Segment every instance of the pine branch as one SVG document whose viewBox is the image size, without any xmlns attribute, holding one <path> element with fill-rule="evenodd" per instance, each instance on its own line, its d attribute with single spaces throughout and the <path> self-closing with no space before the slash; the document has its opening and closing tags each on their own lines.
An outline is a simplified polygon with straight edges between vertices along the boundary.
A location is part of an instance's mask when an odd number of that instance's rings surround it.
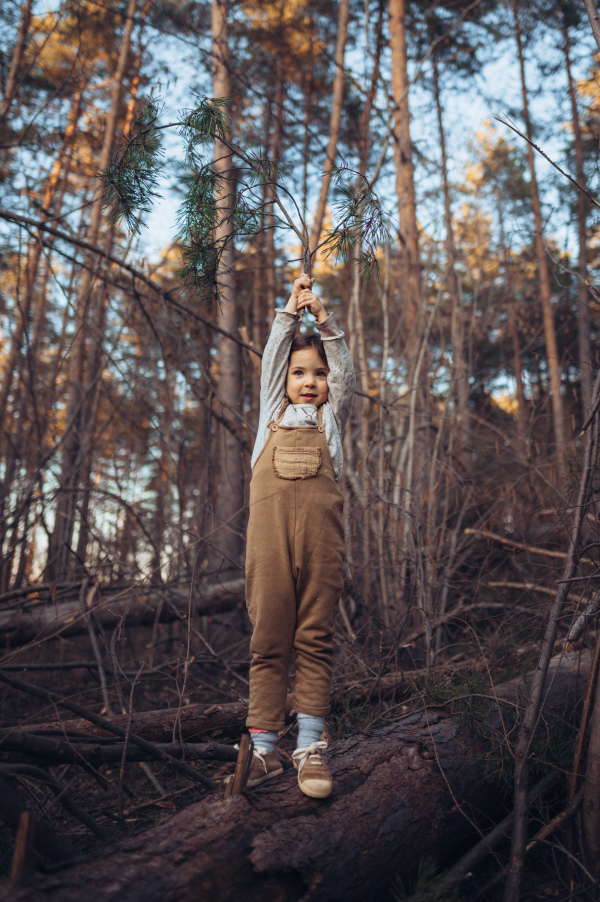
<svg viewBox="0 0 600 902">
<path fill-rule="evenodd" d="M 158 102 L 151 97 L 146 99 L 136 118 L 136 127 L 100 176 L 105 184 L 105 198 L 111 223 L 123 221 L 131 232 L 137 232 L 158 193 L 156 185 L 162 166 L 161 130 L 175 127 L 184 145 L 183 159 L 185 195 L 177 214 L 178 238 L 181 247 L 182 263 L 178 276 L 187 292 L 197 297 L 209 308 L 221 304 L 220 272 L 223 253 L 230 242 L 255 236 L 263 228 L 264 186 L 270 186 L 271 200 L 280 212 L 280 226 L 291 231 L 303 244 L 306 267 L 310 268 L 313 256 L 308 247 L 308 229 L 294 195 L 282 183 L 283 170 L 280 165 L 238 145 L 230 139 L 229 98 L 200 98 L 197 107 L 180 111 L 178 122 L 158 125 L 160 113 Z M 338 194 L 335 225 L 321 246 L 345 262 L 354 257 L 354 249 L 359 246 L 358 265 L 365 276 L 378 271 L 377 248 L 388 236 L 379 200 L 367 179 L 344 164 L 333 171 Z M 228 158 L 236 161 L 229 172 L 215 172 L 213 158 L 215 142 L 219 142 Z"/>
<path fill-rule="evenodd" d="M 156 125 L 160 112 L 157 101 L 152 97 L 147 97 L 137 114 L 134 127 L 129 138 L 125 138 L 116 154 L 112 157 L 108 168 L 98 175 L 105 185 L 104 200 L 109 209 L 109 221 L 114 224 L 124 221 L 128 230 L 135 235 L 143 223 L 143 214 L 150 211 L 152 201 L 161 195 L 154 189 L 162 167 L 161 159 L 163 155 L 159 133 Z"/>
<path fill-rule="evenodd" d="M 358 261 L 360 272 L 365 275 L 378 274 L 379 266 L 376 254 L 379 246 L 389 239 L 388 230 L 385 224 L 379 199 L 366 178 L 344 164 L 335 170 L 334 179 L 340 197 L 334 206 L 337 216 L 337 222 L 320 246 L 324 248 L 327 255 L 332 253 L 346 263 L 352 258 L 354 250 L 357 246 L 360 250 Z M 348 180 L 351 175 L 358 175 L 358 182 L 354 184 Z"/>
</svg>

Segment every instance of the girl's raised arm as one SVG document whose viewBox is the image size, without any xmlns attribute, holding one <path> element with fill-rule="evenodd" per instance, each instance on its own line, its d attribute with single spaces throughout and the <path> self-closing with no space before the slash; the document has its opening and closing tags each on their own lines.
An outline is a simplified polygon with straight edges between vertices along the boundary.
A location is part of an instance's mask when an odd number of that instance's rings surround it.
<svg viewBox="0 0 600 902">
<path fill-rule="evenodd" d="M 352 360 L 344 338 L 344 334 L 339 328 L 332 313 L 322 322 L 316 325 L 322 339 L 329 369 L 328 381 L 329 395 L 328 399 L 330 403 L 339 428 L 342 435 L 349 418 L 352 406 L 356 379 Z"/>
</svg>

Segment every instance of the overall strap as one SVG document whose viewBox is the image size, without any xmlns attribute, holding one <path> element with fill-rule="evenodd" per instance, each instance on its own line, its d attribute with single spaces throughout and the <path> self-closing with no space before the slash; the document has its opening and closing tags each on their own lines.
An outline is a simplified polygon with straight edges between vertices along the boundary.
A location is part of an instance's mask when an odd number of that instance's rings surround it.
<svg viewBox="0 0 600 902">
<path fill-rule="evenodd" d="M 285 412 L 289 404 L 289 399 L 285 397 L 276 419 L 269 422 L 267 426 L 270 432 L 276 432 L 278 427 L 282 420 Z"/>
<path fill-rule="evenodd" d="M 318 409 L 317 421 L 318 423 L 318 431 L 322 433 L 324 432 L 323 419 L 323 406 L 325 405 L 320 405 Z"/>
<path fill-rule="evenodd" d="M 282 420 L 286 410 L 289 405 L 289 400 L 286 395 L 283 402 L 276 420 L 276 424 L 279 425 Z"/>
</svg>

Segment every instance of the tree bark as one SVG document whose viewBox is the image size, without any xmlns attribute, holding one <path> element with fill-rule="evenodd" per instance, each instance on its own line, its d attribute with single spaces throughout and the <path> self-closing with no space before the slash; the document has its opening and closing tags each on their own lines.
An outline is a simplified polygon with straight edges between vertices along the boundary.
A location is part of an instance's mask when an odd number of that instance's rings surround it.
<svg viewBox="0 0 600 902">
<path fill-rule="evenodd" d="M 530 191 L 534 218 L 535 246 L 538 268 L 540 297 L 542 309 L 547 362 L 550 379 L 550 383 L 556 458 L 560 482 L 564 474 L 564 459 L 566 451 L 566 430 L 561 389 L 561 368 L 552 307 L 552 297 L 549 267 L 543 239 L 542 212 L 536 174 L 534 152 L 533 148 L 529 142 L 527 146 L 528 163 L 530 175 Z M 532 131 L 525 72 L 522 36 L 516 0 L 512 0 L 512 7 L 520 70 L 524 117 L 527 137 L 532 140 Z"/>
<path fill-rule="evenodd" d="M 600 50 L 600 19 L 596 5 L 594 0 L 584 0 L 584 3 L 588 16 L 592 30 L 599 52 Z"/>
<path fill-rule="evenodd" d="M 214 529 L 210 541 L 216 547 L 212 559 L 215 567 L 227 569 L 233 564 L 239 564 L 242 556 L 244 519 L 244 471 L 241 447 L 228 430 L 220 428 L 221 440 L 218 487 Z M 231 222 L 223 222 L 217 229 L 216 240 L 224 245 L 219 272 L 223 304 L 220 324 L 229 333 L 237 336 L 240 323 L 235 277 L 235 258 Z M 212 26 L 213 60 L 212 67 L 213 95 L 218 98 L 232 96 L 227 17 L 227 0 L 212 0 Z M 242 396 L 242 364 L 241 351 L 238 344 L 222 336 L 219 340 L 219 391 L 228 409 L 241 412 Z M 225 179 L 219 202 L 223 218 L 234 205 L 236 188 L 231 152 L 223 142 L 215 140 L 213 169 Z"/>
<path fill-rule="evenodd" d="M 0 126 L 6 118 L 13 100 L 18 90 L 17 81 L 27 42 L 28 33 L 32 15 L 33 0 L 26 0 L 22 7 L 21 19 L 16 43 L 14 48 L 2 102 L 0 105 Z"/>
<path fill-rule="evenodd" d="M 582 422 L 586 420 L 590 411 L 592 383 L 591 318 L 589 289 L 587 283 L 587 223 L 588 203 L 583 191 L 577 191 L 577 221 L 579 252 L 577 271 L 578 283 L 578 343 L 581 390 Z M 570 33 L 565 10 L 563 7 L 563 28 L 565 61 L 571 110 L 577 182 L 585 187 L 584 153 L 581 128 L 577 103 L 576 87 L 572 76 L 570 52 Z"/>
<path fill-rule="evenodd" d="M 440 94 L 438 61 L 434 50 L 432 61 L 433 65 L 433 84 L 437 115 L 441 154 L 442 182 L 444 201 L 444 218 L 446 230 L 446 252 L 448 272 L 448 290 L 452 306 L 451 330 L 453 379 L 456 402 L 456 415 L 458 420 L 459 454 L 464 469 L 468 471 L 471 460 L 470 445 L 471 420 L 468 414 L 469 386 L 469 377 L 464 345 L 465 319 L 459 282 L 456 270 L 456 251 L 454 239 L 448 172 L 445 134 L 443 122 L 443 112 Z"/>
<path fill-rule="evenodd" d="M 33 759 L 39 766 L 53 766 L 59 764 L 81 765 L 83 761 L 92 767 L 98 767 L 106 763 L 120 763 L 125 752 L 127 762 L 154 761 L 154 757 L 133 745 L 116 742 L 104 742 L 91 743 L 61 739 L 57 740 L 31 733 L 19 732 L 11 730 L 0 730 L 0 752 L 10 752 L 10 761 L 29 762 Z M 237 751 L 234 746 L 207 742 L 193 743 L 183 742 L 155 743 L 160 751 L 177 759 L 184 758 L 188 760 L 216 760 L 232 762 L 237 761 Z"/>
<path fill-rule="evenodd" d="M 16 608 L 0 611 L 0 635 L 5 645 L 21 645 L 34 639 L 41 640 L 60 635 L 75 635 L 86 631 L 89 611 L 83 611 L 80 599 L 59 603 L 29 604 L 20 609 Z M 160 621 L 166 622 L 187 617 L 189 602 L 187 589 L 160 591 L 155 594 L 139 594 L 127 591 L 101 598 L 90 608 L 95 621 L 105 626 L 113 626 L 121 620 L 137 624 L 154 623 L 161 600 Z M 194 593 L 192 608 L 193 616 L 226 612 L 244 604 L 245 595 L 245 580 L 239 578 L 231 581 L 205 587 Z"/>
<path fill-rule="evenodd" d="M 178 739 L 186 742 L 203 740 L 212 735 L 222 737 L 239 735 L 247 716 L 247 704 L 242 701 L 208 706 L 193 704 L 182 707 L 181 711 L 175 708 L 133 713 L 131 729 L 146 740 L 156 743 L 172 743 L 174 732 Z M 91 743 L 98 740 L 110 740 L 114 743 L 116 738 L 83 718 L 40 723 L 15 725 L 0 733 L 0 751 L 8 746 L 5 737 L 30 736 L 37 740 L 49 739 L 54 742 L 74 739 Z M 408 680 L 417 676 L 416 672 L 398 671 L 369 681 L 333 686 L 330 700 L 333 707 L 343 708 L 348 699 L 367 702 L 376 695 L 386 698 Z M 130 714 L 118 715 L 105 715 L 105 720 L 125 728 Z M 291 720 L 292 697 L 288 696 L 286 715 Z"/>
<path fill-rule="evenodd" d="M 470 835 L 477 839 L 472 821 L 487 827 L 491 816 L 502 810 L 500 789 L 485 778 L 489 739 L 470 735 L 461 725 L 460 717 L 428 712 L 411 715 L 402 722 L 370 734 L 355 734 L 331 745 L 327 758 L 334 778 L 333 794 L 321 802 L 300 795 L 293 770 L 253 791 L 226 801 L 212 795 L 166 819 L 141 835 L 116 843 L 99 855 L 53 875 L 35 875 L 26 886 L 10 887 L 12 902 L 38 902 L 50 899 L 75 902 L 88 898 L 134 902 L 197 902 L 198 897 L 218 898 L 222 902 L 270 899 L 274 902 L 342 900 L 354 902 L 368 898 L 382 898 L 394 876 L 408 877 L 425 854 L 435 854 L 440 861 L 454 854 Z M 591 656 L 570 655 L 554 662 L 548 708 L 567 715 L 583 695 Z M 514 702 L 528 693 L 523 679 L 497 688 L 496 697 Z M 499 731 L 503 726 L 498 706 L 492 705 L 486 722 Z M 8 880 L 2 880 L 0 890 L 8 891 Z"/>
<path fill-rule="evenodd" d="M 421 300 L 421 274 L 412 147 L 410 132 L 408 57 L 405 23 L 406 8 L 405 0 L 390 0 L 389 12 L 390 43 L 392 59 L 392 91 L 394 106 L 394 117 L 393 132 L 396 175 L 396 192 L 398 200 L 400 250 L 402 255 L 405 332 L 410 333 L 418 320 Z"/>
<path fill-rule="evenodd" d="M 7 443 L 3 478 L 0 482 L 0 545 L 7 550 L 0 560 L 0 592 L 8 591 L 14 572 L 14 558 L 19 534 L 25 540 L 27 518 L 32 499 L 24 501 L 24 510 L 19 510 L 20 504 L 14 504 L 15 483 L 19 481 L 19 490 L 23 489 L 23 475 L 18 469 L 20 448 L 29 447 L 24 432 L 31 419 L 31 411 L 36 409 L 35 400 L 42 396 L 38 381 L 39 362 L 37 352 L 39 341 L 39 325 L 44 316 L 47 296 L 45 278 L 35 290 L 42 251 L 42 233 L 38 232 L 36 238 L 31 241 L 26 263 L 24 297 L 19 306 L 10 346 L 2 367 L 2 379 L 0 387 L 0 429 L 7 435 L 12 435 L 12 441 Z M 83 87 L 83 75 L 75 93 L 62 144 L 51 170 L 44 190 L 40 220 L 42 226 L 47 222 L 51 212 L 56 215 L 60 206 L 61 192 L 59 188 L 67 179 L 69 167 L 69 153 L 72 148 L 82 107 Z M 36 454 L 27 458 L 28 477 L 32 476 L 36 468 Z M 33 334 L 26 340 L 33 308 Z M 19 566 L 14 583 L 18 585 L 23 572 Z M 7 517 L 7 502 L 12 496 L 13 500 Z M 27 348 L 27 356 L 22 354 L 24 342 Z M 7 539 L 12 521 L 12 537 Z M 40 433 L 44 431 L 44 425 L 39 424 Z M 46 417 L 45 405 L 40 405 Z"/>
<path fill-rule="evenodd" d="M 71 548 L 75 524 L 82 445 L 84 438 L 81 420 L 82 408 L 86 400 L 85 391 L 86 347 L 90 299 L 94 278 L 94 265 L 82 269 L 75 307 L 74 336 L 69 358 L 65 435 L 61 465 L 60 488 L 57 498 L 54 528 L 49 540 L 47 564 L 48 577 L 56 580 L 67 571 L 73 552 Z M 113 78 L 110 107 L 107 117 L 101 153 L 98 165 L 100 171 L 105 170 L 109 163 L 117 122 L 124 78 L 129 54 L 137 0 L 129 0 L 117 65 Z M 87 244 L 95 244 L 99 234 L 103 201 L 103 190 L 100 186 L 94 195 L 86 237 Z"/>
<path fill-rule="evenodd" d="M 337 37 L 335 55 L 335 70 L 329 127 L 329 133 L 324 170 L 321 181 L 321 187 L 313 222 L 313 226 L 310 237 L 310 250 L 314 251 L 318 245 L 320 237 L 333 170 L 337 153 L 337 148 L 341 118 L 345 77 L 344 64 L 345 50 L 347 38 L 349 14 L 349 0 L 339 0 L 338 15 Z"/>
<path fill-rule="evenodd" d="M 173 743 L 174 729 L 177 740 L 188 741 L 198 741 L 216 733 L 220 736 L 235 736 L 241 731 L 247 715 L 247 706 L 243 701 L 218 705 L 207 706 L 195 704 L 182 707 L 180 712 L 177 708 L 171 708 L 145 712 L 134 712 L 131 722 L 131 729 L 149 742 L 158 743 Z M 59 740 L 67 740 L 71 737 L 91 742 L 99 740 L 110 740 L 115 743 L 115 736 L 82 718 L 34 724 L 25 724 L 14 728 L 16 732 Z M 105 715 L 104 720 L 125 729 L 129 720 L 129 714 Z M 3 743 L 0 739 L 0 750 Z"/>
</svg>

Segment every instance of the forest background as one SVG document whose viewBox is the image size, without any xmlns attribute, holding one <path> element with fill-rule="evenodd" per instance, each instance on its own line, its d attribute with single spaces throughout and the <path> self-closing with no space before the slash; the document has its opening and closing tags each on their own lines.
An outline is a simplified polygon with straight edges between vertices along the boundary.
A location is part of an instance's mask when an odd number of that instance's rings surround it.
<svg viewBox="0 0 600 902">
<path fill-rule="evenodd" d="M 249 627 L 243 608 L 244 539 L 251 454 L 258 418 L 260 359 L 275 307 L 284 302 L 309 246 L 320 295 L 344 329 L 357 372 L 357 392 L 344 440 L 347 561 L 338 624 L 335 678 L 338 733 L 387 721 L 406 687 L 437 676 L 448 687 L 474 677 L 501 682 L 535 665 L 572 540 L 573 500 L 585 481 L 585 507 L 573 570 L 552 641 L 566 638 L 581 610 L 598 608 L 598 524 L 594 499 L 595 457 L 586 461 L 584 447 L 597 368 L 598 162 L 600 91 L 592 30 L 583 3 L 458 2 L 194 2 L 82 0 L 51 3 L 3 3 L 0 13 L 0 269 L 0 592 L 1 672 L 39 668 L 43 684 L 105 714 L 234 701 L 247 691 Z M 228 135 L 192 123 L 192 110 L 215 108 L 205 98 L 227 98 Z M 358 263 L 373 237 L 362 190 L 384 217 L 371 273 Z M 116 213 L 106 188 L 127 148 L 135 149 Z M 42 709 L 18 707 L 8 686 L 3 701 L 5 723 L 44 718 Z M 335 226 L 350 208 L 357 210 L 342 254 L 327 251 L 340 235 Z M 29 791 L 48 818 L 59 818 L 55 803 L 30 780 Z M 522 135 L 540 146 L 587 194 L 533 150 Z M 123 768 L 112 820 L 123 828 Z M 206 165 L 220 176 L 205 207 Z M 155 792 L 157 776 L 146 766 L 146 783 L 134 792 Z M 240 197 L 252 197 L 253 209 L 233 212 Z M 522 136 L 494 117 L 508 115 Z"/>
</svg>

